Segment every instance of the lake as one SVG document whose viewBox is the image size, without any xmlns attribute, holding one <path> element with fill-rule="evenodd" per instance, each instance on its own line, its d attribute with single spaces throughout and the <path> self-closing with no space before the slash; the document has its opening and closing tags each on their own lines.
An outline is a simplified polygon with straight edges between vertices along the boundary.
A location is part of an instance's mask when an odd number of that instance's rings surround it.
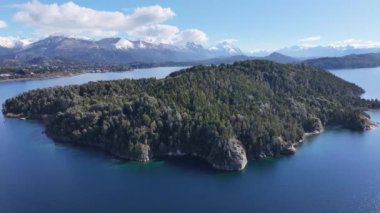
<svg viewBox="0 0 380 213">
<path fill-rule="evenodd" d="M 0 212 L 166 212 L 330 212 L 380 212 L 380 130 L 375 130 L 363 133 L 358 133 L 342 130 L 330 130 L 321 135 L 308 139 L 294 156 L 256 161 L 251 161 L 243 172 L 228 173 L 215 171 L 202 161 L 186 158 L 163 160 L 157 160 L 146 164 L 121 162 L 99 151 L 54 143 L 42 133 L 45 128 L 38 122 L 7 119 L 0 115 Z M 59 85 L 78 84 L 90 81 L 129 78 L 163 77 L 180 68 L 170 67 L 136 70 L 131 72 L 109 73 L 94 73 L 56 79 L 0 83 L 0 102 L 19 93 L 32 89 Z M 368 91 L 363 97 L 372 98 L 380 98 L 380 68 L 331 71 L 336 75 L 356 83 Z M 380 112 L 371 112 L 373 119 L 380 122 Z"/>
</svg>

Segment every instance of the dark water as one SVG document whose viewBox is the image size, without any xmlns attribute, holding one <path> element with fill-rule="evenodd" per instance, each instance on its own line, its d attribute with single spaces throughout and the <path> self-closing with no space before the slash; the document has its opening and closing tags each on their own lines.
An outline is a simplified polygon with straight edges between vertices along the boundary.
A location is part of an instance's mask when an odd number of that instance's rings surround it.
<svg viewBox="0 0 380 213">
<path fill-rule="evenodd" d="M 145 164 L 119 162 L 98 151 L 56 144 L 41 133 L 44 127 L 37 122 L 4 119 L 0 114 L 0 212 L 346 212 L 380 212 L 380 130 L 375 130 L 361 134 L 347 131 L 329 131 L 306 142 L 293 157 L 250 162 L 245 171 L 238 173 L 225 173 L 214 171 L 202 162 L 184 158 L 175 160 L 157 161 Z M 75 77 L 38 81 L 17 82 L 0 84 L 0 102 L 11 96 L 33 88 L 86 82 L 91 80 L 156 76 L 161 77 L 178 68 L 158 68 L 150 70 L 123 73 L 89 74 Z M 380 82 L 380 69 L 335 71 L 338 75 L 354 81 L 361 86 L 367 88 L 371 97 L 380 97 L 380 88 L 376 88 L 376 82 Z M 376 121 L 380 121 L 380 113 L 370 113 Z"/>
</svg>

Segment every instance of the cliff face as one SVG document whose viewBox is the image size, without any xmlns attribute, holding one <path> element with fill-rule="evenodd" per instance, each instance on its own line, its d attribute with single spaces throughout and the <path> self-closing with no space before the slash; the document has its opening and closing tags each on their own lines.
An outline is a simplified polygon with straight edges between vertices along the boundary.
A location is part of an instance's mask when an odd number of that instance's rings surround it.
<svg viewBox="0 0 380 213">
<path fill-rule="evenodd" d="M 213 167 L 222 170 L 229 170 L 231 171 L 240 170 L 244 169 L 247 163 L 247 158 L 245 149 L 241 142 L 235 139 L 230 139 L 224 143 L 220 144 L 212 150 L 207 160 L 211 163 Z"/>
<path fill-rule="evenodd" d="M 338 126 L 356 131 L 362 131 L 373 128 L 376 124 L 360 109 L 380 106 L 378 102 L 362 100 L 359 96 L 364 92 L 361 88 L 340 79 L 325 71 L 302 65 L 282 65 L 265 61 L 249 61 L 227 65 L 204 67 L 196 67 L 175 73 L 163 80 L 148 79 L 140 80 L 126 80 L 90 83 L 84 85 L 53 88 L 32 91 L 6 101 L 2 112 L 10 117 L 26 117 L 32 119 L 44 119 L 47 124 L 46 133 L 57 141 L 97 147 L 123 159 L 146 162 L 155 157 L 171 155 L 191 155 L 200 157 L 208 161 L 214 168 L 229 171 L 242 170 L 247 165 L 247 160 L 293 154 L 297 145 L 304 139 L 305 134 L 316 134 L 322 132 L 324 126 Z"/>
</svg>

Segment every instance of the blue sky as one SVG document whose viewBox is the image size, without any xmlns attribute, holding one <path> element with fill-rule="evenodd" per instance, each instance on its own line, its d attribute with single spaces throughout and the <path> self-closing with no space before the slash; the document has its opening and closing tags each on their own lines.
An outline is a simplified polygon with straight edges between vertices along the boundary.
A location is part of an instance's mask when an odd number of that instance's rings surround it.
<svg viewBox="0 0 380 213">
<path fill-rule="evenodd" d="M 252 0 L 114 0 L 105 1 L 83 0 L 73 0 L 73 5 L 85 9 L 91 9 L 95 12 L 101 11 L 118 12 L 124 13 L 127 18 L 125 25 L 120 26 L 116 23 L 111 23 L 107 26 L 108 19 L 94 19 L 95 13 L 89 18 L 104 23 L 93 27 L 91 21 L 85 23 L 81 22 L 72 29 L 63 19 L 67 17 L 70 24 L 73 18 L 82 19 L 80 11 L 73 15 L 66 11 L 61 13 L 59 19 L 52 14 L 52 20 L 50 24 L 48 16 L 38 17 L 32 14 L 26 17 L 24 13 L 32 13 L 37 9 L 39 14 L 45 14 L 46 6 L 56 3 L 58 8 L 69 1 L 61 0 L 42 0 L 38 1 L 18 0 L 1 0 L 0 5 L 0 20 L 6 22 L 7 27 L 0 28 L 0 36 L 8 36 L 28 38 L 36 38 L 45 36 L 49 34 L 63 34 L 58 28 L 67 29 L 64 33 L 83 36 L 94 37 L 120 36 L 134 38 L 147 38 L 155 41 L 172 42 L 198 41 L 206 45 L 214 44 L 222 40 L 235 41 L 236 45 L 247 51 L 258 49 L 276 49 L 293 45 L 320 45 L 354 43 L 361 43 L 369 45 L 377 45 L 380 40 L 380 0 Z M 148 12 L 158 15 L 154 17 L 140 16 L 134 20 L 138 26 L 133 25 L 127 16 L 132 15 L 137 8 L 148 8 Z M 39 4 L 38 9 L 25 6 L 26 2 Z M 89 27 L 88 31 L 77 32 L 82 26 Z M 155 33 L 160 34 L 160 38 L 155 38 Z M 150 8 L 153 4 L 160 8 Z M 19 12 L 24 12 L 23 14 L 16 16 Z M 58 26 L 52 26 L 55 22 Z M 166 36 L 171 39 L 162 38 Z"/>
</svg>

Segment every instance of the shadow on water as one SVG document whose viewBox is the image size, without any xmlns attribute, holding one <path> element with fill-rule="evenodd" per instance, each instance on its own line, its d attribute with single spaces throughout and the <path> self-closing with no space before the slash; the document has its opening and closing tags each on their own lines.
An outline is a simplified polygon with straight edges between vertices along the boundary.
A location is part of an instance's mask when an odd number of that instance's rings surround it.
<svg viewBox="0 0 380 213">
<path fill-rule="evenodd" d="M 367 134 L 372 130 L 362 131 L 355 131 L 347 129 L 341 128 L 330 128 L 328 129 L 321 134 L 329 135 L 332 134 L 337 135 L 335 134 L 346 135 L 350 135 L 351 137 L 355 137 L 360 138 L 365 135 L 369 135 Z"/>
<path fill-rule="evenodd" d="M 134 168 L 134 169 L 144 171 L 142 170 L 152 169 L 155 167 L 160 169 L 164 166 L 170 167 L 182 172 L 186 172 L 210 175 L 230 175 L 234 176 L 243 174 L 252 167 L 256 170 L 268 171 L 274 169 L 283 160 L 290 159 L 294 156 L 282 156 L 270 158 L 249 160 L 247 167 L 242 171 L 236 171 L 232 172 L 219 170 L 212 167 L 206 160 L 199 157 L 189 155 L 179 156 L 162 156 L 153 158 L 150 162 L 144 163 L 126 160 L 115 156 L 108 152 L 95 147 L 70 143 L 59 142 L 52 139 L 46 135 L 42 122 L 30 120 L 26 121 L 21 121 L 13 119 L 7 119 L 7 122 L 19 124 L 20 122 L 32 124 L 38 126 L 42 129 L 40 134 L 50 139 L 47 141 L 56 147 L 59 150 L 64 150 L 64 153 L 71 153 L 71 155 L 83 157 L 88 157 L 94 160 L 102 161 L 110 166 Z M 313 141 L 319 135 L 314 135 L 304 142 L 309 143 Z"/>
<path fill-rule="evenodd" d="M 183 155 L 185 156 L 170 156 L 158 157 L 154 159 L 153 158 L 153 162 L 158 162 L 163 161 L 168 166 L 176 168 L 177 170 L 181 170 L 189 172 L 193 172 L 211 174 L 222 174 L 226 172 L 224 171 L 218 170 L 214 168 L 205 160 L 199 157 L 196 157 L 188 155 Z"/>
<path fill-rule="evenodd" d="M 53 143 L 57 148 L 61 148 L 66 149 L 66 153 L 69 148 L 69 151 L 76 155 L 83 156 L 87 156 L 101 160 L 103 160 L 112 165 L 118 167 L 123 167 L 134 168 L 138 170 L 152 169 L 152 167 L 162 167 L 163 165 L 168 166 L 177 170 L 196 173 L 211 174 L 220 174 L 227 173 L 224 171 L 218 170 L 213 168 L 207 161 L 199 157 L 195 157 L 190 155 L 180 156 L 171 156 L 155 157 L 150 161 L 146 163 L 131 161 L 116 157 L 110 153 L 102 150 L 98 148 L 89 146 L 58 142 L 54 141 L 50 139 L 51 143 Z M 234 172 L 228 172 L 229 173 L 236 173 Z"/>
</svg>

